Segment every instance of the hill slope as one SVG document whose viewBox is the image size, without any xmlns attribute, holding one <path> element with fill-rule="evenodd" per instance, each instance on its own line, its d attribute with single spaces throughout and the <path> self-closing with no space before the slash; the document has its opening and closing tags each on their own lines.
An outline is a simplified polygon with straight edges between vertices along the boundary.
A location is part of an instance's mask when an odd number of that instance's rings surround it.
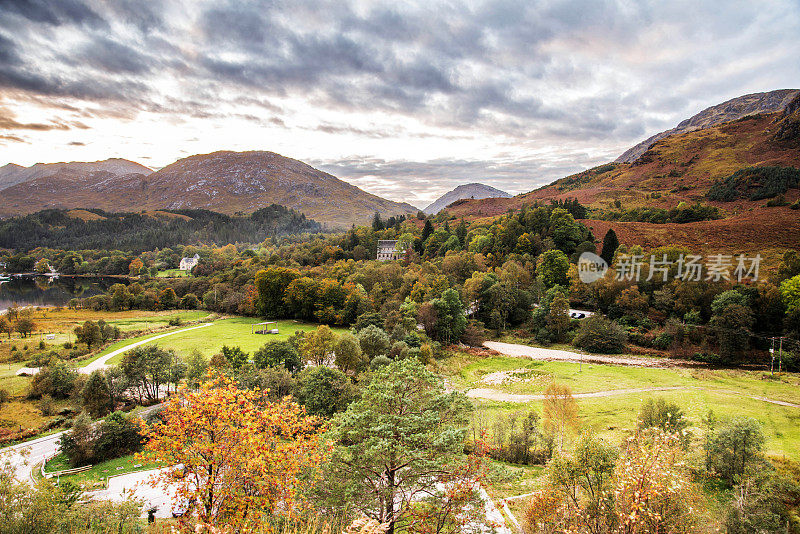
<svg viewBox="0 0 800 534">
<path fill-rule="evenodd" d="M 22 183 L 43 177 L 57 174 L 72 175 L 76 176 L 89 174 L 93 172 L 105 172 L 117 175 L 124 175 L 134 173 L 148 175 L 154 171 L 138 163 L 124 159 L 116 158 L 112 158 L 94 162 L 65 162 L 45 164 L 39 163 L 26 167 L 11 163 L 0 168 L 0 190 Z"/>
<path fill-rule="evenodd" d="M 137 173 L 120 176 L 103 171 L 77 176 L 60 173 L 34 179 L 3 190 L 7 200 L 0 210 L 2 216 L 28 213 L 48 208 L 70 208 L 93 207 L 111 211 L 132 211 L 166 209 L 201 208 L 229 214 L 249 213 L 274 203 L 293 208 L 330 227 L 344 227 L 369 221 L 376 211 L 385 216 L 417 212 L 413 206 L 380 198 L 299 161 L 270 152 L 257 151 L 249 152 L 222 151 L 185 158 L 148 175 Z"/>
<path fill-rule="evenodd" d="M 427 214 L 435 214 L 454 202 L 464 199 L 504 198 L 508 198 L 512 196 L 503 191 L 487 185 L 478 183 L 462 184 L 443 195 L 424 209 L 423 212 Z"/>
<path fill-rule="evenodd" d="M 761 93 L 757 93 L 741 96 L 708 108 L 688 119 L 681 122 L 674 128 L 656 134 L 627 150 L 615 160 L 615 163 L 633 163 L 655 143 L 661 139 L 671 135 L 704 129 L 752 115 L 759 114 L 768 114 L 782 111 L 793 98 L 800 94 L 800 89 L 784 89 Z"/>
<path fill-rule="evenodd" d="M 608 228 L 615 228 L 622 242 L 655 245 L 671 243 L 684 244 L 696 250 L 760 253 L 774 257 L 785 248 L 800 248 L 800 211 L 784 206 L 767 207 L 768 197 L 751 200 L 745 195 L 727 202 L 711 200 L 707 195 L 713 184 L 748 167 L 800 167 L 800 93 L 781 112 L 750 116 L 708 128 L 668 136 L 657 141 L 633 163 L 610 163 L 563 178 L 534 191 L 508 199 L 500 198 L 462 201 L 448 210 L 454 216 L 474 219 L 496 216 L 525 205 L 574 198 L 594 209 L 593 220 L 584 221 L 593 229 L 595 237 L 601 239 Z M 720 208 L 723 219 L 685 224 L 654 224 L 639 222 L 617 222 L 596 220 L 602 213 L 623 208 L 674 208 L 682 202 L 689 204 L 699 202 Z M 785 204 L 792 204 L 800 198 L 800 189 L 791 186 L 785 193 Z"/>
</svg>

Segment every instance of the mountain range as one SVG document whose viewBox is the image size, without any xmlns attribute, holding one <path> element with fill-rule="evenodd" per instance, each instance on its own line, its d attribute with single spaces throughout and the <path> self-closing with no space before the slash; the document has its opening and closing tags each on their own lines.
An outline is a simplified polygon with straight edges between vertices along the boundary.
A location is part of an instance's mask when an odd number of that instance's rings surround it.
<svg viewBox="0 0 800 534">
<path fill-rule="evenodd" d="M 460 200 L 467 199 L 504 198 L 512 197 L 511 195 L 501 190 L 484 184 L 476 183 L 470 183 L 457 186 L 456 188 L 446 193 L 422 210 L 426 214 L 435 214 L 455 202 Z"/>
<path fill-rule="evenodd" d="M 91 163 L 38 164 L 27 168 L 11 164 L 0 169 L 0 190 L 4 201 L 0 206 L 0 216 L 5 217 L 35 212 L 47 208 L 75 208 L 92 207 L 112 211 L 135 211 L 165 209 L 202 208 L 228 214 L 249 213 L 274 203 L 290 207 L 331 228 L 342 228 L 369 222 L 376 212 L 384 216 L 416 213 L 418 209 L 408 204 L 391 201 L 369 193 L 304 163 L 272 152 L 258 151 L 240 152 L 221 151 L 208 154 L 196 155 L 179 160 L 155 172 L 134 162 L 117 159 Z"/>
</svg>

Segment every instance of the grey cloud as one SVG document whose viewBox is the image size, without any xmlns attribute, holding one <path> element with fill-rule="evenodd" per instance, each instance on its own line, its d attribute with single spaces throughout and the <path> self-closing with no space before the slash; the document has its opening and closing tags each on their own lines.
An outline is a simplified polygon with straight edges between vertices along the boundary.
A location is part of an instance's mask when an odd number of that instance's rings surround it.
<svg viewBox="0 0 800 534">
<path fill-rule="evenodd" d="M 58 26 L 68 24 L 85 25 L 93 27 L 105 27 L 108 23 L 97 13 L 84 3 L 78 0 L 59 0 L 55 1 L 39 0 L 4 0 L 2 6 L 6 13 L 13 13 L 31 22 Z"/>
</svg>

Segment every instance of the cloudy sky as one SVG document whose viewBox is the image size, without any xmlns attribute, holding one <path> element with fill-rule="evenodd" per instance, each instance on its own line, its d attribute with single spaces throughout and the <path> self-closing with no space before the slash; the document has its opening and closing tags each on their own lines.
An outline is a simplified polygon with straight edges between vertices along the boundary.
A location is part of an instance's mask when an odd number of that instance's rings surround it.
<svg viewBox="0 0 800 534">
<path fill-rule="evenodd" d="M 800 1 L 601 1 L 506 0 L 483 2 L 375 2 L 280 0 L 259 2 L 98 0 L 0 1 L 0 165 L 126 157 L 156 169 L 187 155 L 221 150 L 270 150 L 305 161 L 374 193 L 421 206 L 459 184 L 478 180 L 515 194 L 613 158 L 633 144 L 709 106 L 748 93 L 800 86 Z"/>
</svg>

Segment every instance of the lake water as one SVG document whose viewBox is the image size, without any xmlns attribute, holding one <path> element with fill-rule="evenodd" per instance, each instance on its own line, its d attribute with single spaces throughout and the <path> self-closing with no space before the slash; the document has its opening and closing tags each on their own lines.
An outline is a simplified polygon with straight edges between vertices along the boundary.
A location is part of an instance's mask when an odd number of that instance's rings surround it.
<svg viewBox="0 0 800 534">
<path fill-rule="evenodd" d="M 27 277 L 23 278 L 15 278 L 10 281 L 0 283 L 0 311 L 4 310 L 11 306 L 65 306 L 72 298 L 84 298 L 103 293 L 106 289 L 121 280 L 113 278 L 77 278 L 63 277 L 53 280 L 43 277 Z"/>
</svg>

